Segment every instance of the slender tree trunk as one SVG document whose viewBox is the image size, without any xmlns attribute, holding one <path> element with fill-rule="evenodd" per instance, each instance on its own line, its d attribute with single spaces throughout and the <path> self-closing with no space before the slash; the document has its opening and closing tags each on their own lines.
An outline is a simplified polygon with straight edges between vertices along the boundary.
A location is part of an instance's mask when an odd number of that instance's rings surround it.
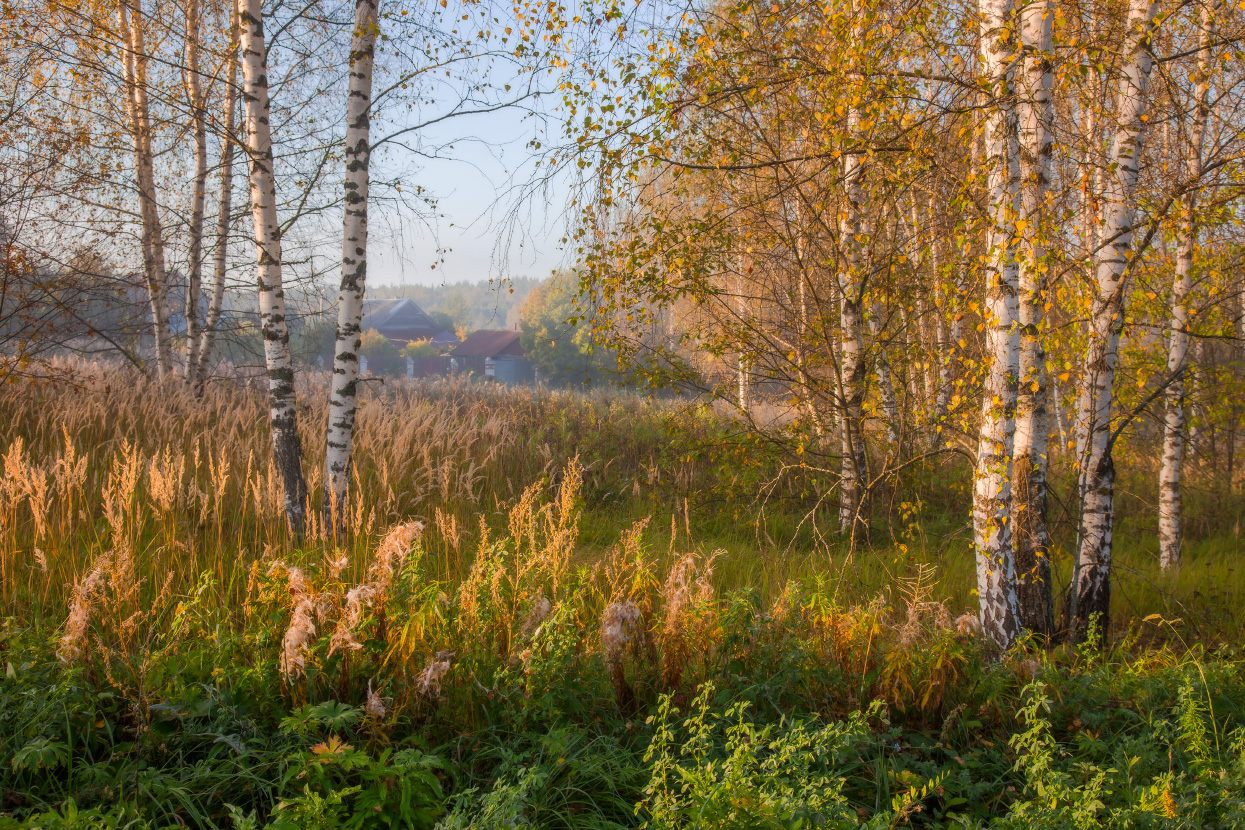
<svg viewBox="0 0 1245 830">
<path fill-rule="evenodd" d="M 1101 242 L 1100 232 L 1105 184 L 1106 161 L 1103 148 L 1101 119 L 1105 108 L 1106 77 L 1101 71 L 1096 71 L 1092 89 L 1086 129 L 1088 140 L 1086 163 L 1092 168 L 1092 174 L 1085 176 L 1085 202 L 1081 224 L 1085 253 L 1092 265 L 1098 262 L 1098 247 Z M 1077 396 L 1074 420 L 1076 468 L 1083 478 L 1086 445 L 1091 417 L 1091 385 L 1085 376 L 1082 380 Z M 1091 41 L 1096 42 L 1100 34 L 1100 22 L 1096 12 L 1091 8 Z M 1092 302 L 1091 320 L 1101 314 L 1096 295 Z"/>
<path fill-rule="evenodd" d="M 1173 284 L 1171 328 L 1167 368 L 1172 380 L 1167 388 L 1163 451 L 1160 474 L 1159 534 L 1161 566 L 1167 571 L 1180 563 L 1181 531 L 1181 466 L 1184 449 L 1185 408 L 1184 383 L 1189 337 L 1189 315 L 1186 303 L 1192 287 L 1193 252 L 1197 242 L 1197 228 L 1195 220 L 1196 191 L 1191 187 L 1183 201 L 1175 276 Z M 1203 7 L 1195 92 L 1196 104 L 1186 163 L 1186 177 L 1192 186 L 1202 172 L 1202 156 L 1205 134 L 1210 108 L 1210 47 L 1213 35 L 1216 5 Z"/>
<path fill-rule="evenodd" d="M 840 223 L 840 239 L 846 254 L 846 263 L 839 276 L 842 366 L 841 395 L 843 449 L 841 476 L 840 531 L 855 536 L 858 522 L 867 527 L 865 513 L 866 453 L 863 429 L 863 404 L 866 367 L 864 356 L 862 300 L 863 288 L 862 259 L 860 253 L 862 232 L 863 166 L 859 154 L 851 153 L 844 156 L 844 185 L 846 201 Z M 852 137 L 857 133 L 860 119 L 859 111 L 853 107 L 847 113 L 847 134 Z"/>
<path fill-rule="evenodd" d="M 172 350 L 167 291 L 168 284 L 164 253 L 163 234 L 156 197 L 152 130 L 147 89 L 147 62 L 140 0 L 120 0 L 117 7 L 120 33 L 124 40 L 122 51 L 130 129 L 134 151 L 136 182 L 139 196 L 144 266 L 152 315 L 158 377 L 163 380 L 172 373 Z"/>
<path fill-rule="evenodd" d="M 953 384 L 953 365 L 959 340 L 963 337 L 961 306 L 966 291 L 962 276 L 957 276 L 954 301 L 943 282 L 940 272 L 941 261 L 937 238 L 931 243 L 930 260 L 930 270 L 936 283 L 935 296 L 940 299 L 937 318 L 938 356 L 938 371 L 937 388 L 933 404 L 933 434 L 929 443 L 931 449 L 940 449 L 946 441 L 948 413 Z M 930 216 L 935 215 L 935 200 L 931 193 L 928 206 Z M 914 225 L 918 220 L 915 202 L 911 205 Z"/>
<path fill-rule="evenodd" d="M 937 334 L 929 318 L 929 309 L 923 297 L 918 295 L 916 304 L 917 324 L 914 330 L 917 338 L 920 361 L 920 380 L 925 402 L 925 416 L 929 414 L 929 406 L 936 396 L 936 382 L 933 369 L 934 365 L 931 355 L 936 351 Z"/>
<path fill-rule="evenodd" d="M 1197 416 L 1197 403 L 1199 396 L 1200 367 L 1205 364 L 1205 352 L 1204 341 L 1197 339 L 1192 344 L 1193 357 L 1186 366 L 1185 373 L 1186 382 L 1185 387 L 1187 435 L 1186 451 L 1189 456 L 1197 458 L 1200 464 L 1204 464 L 1202 426 L 1203 418 Z"/>
<path fill-rule="evenodd" d="M 243 99 L 245 110 L 246 146 L 250 164 L 250 188 L 257 254 L 257 275 L 261 320 L 270 402 L 270 423 L 276 468 L 283 481 L 286 513 L 295 534 L 301 534 L 306 504 L 306 486 L 302 471 L 296 407 L 294 370 L 290 352 L 282 278 L 281 231 L 278 218 L 271 135 L 266 50 L 263 30 L 261 0 L 240 0 L 240 23 L 242 38 Z"/>
<path fill-rule="evenodd" d="M 1067 434 L 1064 416 L 1062 410 L 1062 394 L 1057 382 L 1052 384 L 1053 390 L 1053 394 L 1049 395 L 1052 405 L 1053 412 L 1060 441 L 1060 455 L 1067 449 Z"/>
<path fill-rule="evenodd" d="M 740 412 L 745 414 L 749 411 L 750 389 L 750 365 L 745 352 L 739 351 L 736 356 L 737 390 L 737 404 Z M 747 304 L 744 295 L 744 279 L 741 272 L 736 283 L 736 313 L 742 326 L 747 314 Z"/>
<path fill-rule="evenodd" d="M 808 369 L 808 351 L 810 331 L 808 301 L 808 264 L 802 213 L 798 203 L 794 207 L 796 232 L 797 278 L 798 315 L 796 323 L 796 340 L 793 351 L 797 362 L 797 376 L 800 387 L 801 404 L 814 430 L 815 438 L 819 444 L 825 439 L 826 429 L 822 414 L 819 410 Z"/>
<path fill-rule="evenodd" d="M 930 318 L 930 311 L 925 299 L 925 290 L 920 288 L 915 301 L 916 325 L 908 327 L 905 313 L 905 329 L 911 331 L 918 347 L 915 351 L 920 360 L 915 373 L 911 376 L 910 393 L 914 402 L 914 409 L 920 412 L 918 420 L 927 432 L 926 446 L 933 446 L 935 434 L 933 424 L 936 420 L 935 403 L 938 393 L 934 357 L 940 354 L 942 344 L 938 330 Z M 920 285 L 922 271 L 931 271 L 932 285 L 936 292 L 937 270 L 925 268 L 935 259 L 931 256 L 926 256 L 921 248 L 916 203 L 914 198 L 909 201 L 909 213 L 906 251 L 911 262 L 916 284 Z M 935 301 L 934 316 L 941 322 L 940 310 Z M 898 216 L 897 227 L 902 229 L 905 223 L 903 216 Z"/>
<path fill-rule="evenodd" d="M 343 229 L 342 275 L 338 303 L 338 314 L 332 388 L 326 438 L 324 509 L 326 518 L 335 516 L 336 532 L 346 515 L 354 427 L 356 414 L 362 315 L 367 272 L 368 215 L 370 147 L 370 114 L 374 51 L 379 26 L 377 0 L 356 0 L 354 28 L 351 47 L 345 147 L 345 215 Z"/>
<path fill-rule="evenodd" d="M 1046 283 L 1044 207 L 1048 185 L 1052 150 L 1053 103 L 1051 98 L 1052 76 L 1050 61 L 1054 0 L 1033 0 L 1021 10 L 1021 33 L 1024 52 L 1018 107 L 1022 204 L 1021 253 L 1018 264 L 1018 314 L 1020 326 L 1020 376 L 1017 406 L 1014 472 L 1016 492 L 1013 505 L 1013 524 L 1015 531 L 1015 557 L 1022 622 L 1026 628 L 1049 637 L 1055 632 L 1046 518 L 1048 457 L 1047 374 L 1043 324 Z"/>
<path fill-rule="evenodd" d="M 899 412 L 893 377 L 892 367 L 881 338 L 882 330 L 877 322 L 882 310 L 876 303 L 871 310 L 868 320 L 869 329 L 877 352 L 875 360 L 888 445 L 888 450 L 897 455 L 899 451 Z"/>
<path fill-rule="evenodd" d="M 975 480 L 973 511 L 981 623 L 984 631 L 1000 648 L 1009 647 L 1019 635 L 1022 627 L 1016 584 L 1011 517 L 1012 495 L 1011 487 L 1018 363 L 1017 300 L 1017 273 L 1013 243 L 1016 213 L 1016 126 L 1008 66 L 1012 58 L 1007 42 L 1011 3 L 1006 0 L 980 0 L 981 58 L 993 98 L 988 108 L 984 127 L 990 223 L 986 271 L 987 345 L 989 368 L 984 394 Z"/>
<path fill-rule="evenodd" d="M 1131 0 L 1116 107 L 1116 123 L 1110 170 L 1105 183 L 1101 244 L 1096 270 L 1097 293 L 1085 373 L 1091 400 L 1084 460 L 1079 548 L 1076 552 L 1069 615 L 1074 640 L 1085 633 L 1091 616 L 1098 615 L 1100 630 L 1109 631 L 1110 590 L 1115 471 L 1112 456 L 1111 425 L 1114 380 L 1124 313 L 1125 276 L 1132 251 L 1135 192 L 1145 126 L 1146 95 L 1152 62 L 1150 45 L 1157 3 L 1152 0 Z"/>
<path fill-rule="evenodd" d="M 749 408 L 749 371 L 747 363 L 743 353 L 739 353 L 737 357 L 737 404 L 740 412 L 747 413 Z"/>
<path fill-rule="evenodd" d="M 226 284 L 228 243 L 232 215 L 233 167 L 235 148 L 239 38 L 239 14 L 236 2 L 231 4 L 229 39 L 229 53 L 225 77 L 224 128 L 222 137 L 217 224 L 213 259 L 214 279 L 198 352 L 197 391 L 201 394 L 211 359 L 222 310 Z"/>
<path fill-rule="evenodd" d="M 199 306 L 201 287 L 205 202 L 208 172 L 207 123 L 206 101 L 201 82 L 199 60 L 199 0 L 187 0 L 186 15 L 186 47 L 187 63 L 185 77 L 187 96 L 192 116 L 194 143 L 194 169 L 193 192 L 189 225 L 189 239 L 187 289 L 185 300 L 186 332 L 186 379 L 191 388 L 198 388 L 199 354 L 200 346 Z"/>
</svg>

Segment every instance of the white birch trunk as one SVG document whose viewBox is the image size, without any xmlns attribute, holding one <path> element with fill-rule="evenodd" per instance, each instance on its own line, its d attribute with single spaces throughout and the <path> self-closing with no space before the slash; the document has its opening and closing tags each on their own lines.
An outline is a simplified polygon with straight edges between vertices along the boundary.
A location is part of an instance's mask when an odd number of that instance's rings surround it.
<svg viewBox="0 0 1245 830">
<path fill-rule="evenodd" d="M 1064 417 L 1062 410 L 1062 393 L 1057 382 L 1051 384 L 1053 393 L 1049 396 L 1052 404 L 1052 408 L 1060 440 L 1060 455 L 1066 450 L 1068 440 Z"/>
<path fill-rule="evenodd" d="M 1187 452 L 1192 458 L 1202 455 L 1202 418 L 1197 416 L 1197 402 L 1199 394 L 1200 367 L 1205 364 L 1204 341 L 1197 339 L 1192 344 L 1193 358 L 1186 367 L 1185 375 L 1188 381 L 1185 386 L 1187 434 Z"/>
<path fill-rule="evenodd" d="M 988 186 L 989 228 L 986 265 L 987 353 L 990 367 L 985 385 L 974 488 L 973 512 L 980 615 L 983 631 L 1001 648 L 1008 648 L 1019 636 L 1022 626 L 1015 578 L 1011 516 L 1012 496 L 1011 483 L 1018 367 L 1017 274 L 1013 243 L 1016 208 L 1016 145 L 1014 107 L 1008 68 L 1012 58 L 1007 42 L 1011 3 L 1006 0 L 980 0 L 981 59 L 993 99 L 987 107 L 984 131 Z"/>
<path fill-rule="evenodd" d="M 202 390 L 209 366 L 222 311 L 226 284 L 228 243 L 232 211 L 233 166 L 236 123 L 239 38 L 239 11 L 235 1 L 230 8 L 229 53 L 225 78 L 224 127 L 222 137 L 217 223 L 213 259 L 214 279 L 198 352 L 199 365 L 197 370 L 198 390 Z"/>
<path fill-rule="evenodd" d="M 301 534 L 306 504 L 306 485 L 302 474 L 300 445 L 298 432 L 293 362 L 291 358 L 282 279 L 281 231 L 278 219 L 271 133 L 266 51 L 262 20 L 262 0 L 240 0 L 240 17 L 246 138 L 246 148 L 250 163 L 250 190 L 257 256 L 257 275 L 261 320 L 270 402 L 270 425 L 274 450 L 274 462 L 284 484 L 285 511 L 295 534 Z"/>
<path fill-rule="evenodd" d="M 1092 91 L 1086 130 L 1088 142 L 1086 163 L 1092 167 L 1093 174 L 1089 179 L 1081 226 L 1085 253 L 1091 264 L 1098 262 L 1098 250 L 1101 240 L 1100 231 L 1104 190 L 1106 162 L 1103 150 L 1101 117 L 1105 108 L 1104 99 L 1106 80 L 1101 71 L 1096 71 Z M 1082 475 L 1085 461 L 1085 451 L 1091 417 L 1091 395 L 1087 369 L 1078 392 L 1074 420 L 1076 469 Z M 1096 41 L 1100 33 L 1100 20 L 1095 15 L 1090 22 L 1091 40 Z M 1094 296 L 1091 320 L 1101 312 L 1097 304 L 1099 298 Z"/>
<path fill-rule="evenodd" d="M 953 383 L 953 362 L 957 353 L 958 343 L 963 336 L 961 306 L 966 291 L 963 281 L 962 271 L 957 275 L 954 302 L 942 281 L 938 243 L 936 238 L 931 244 L 930 259 L 930 270 L 935 281 L 935 295 L 940 301 L 937 306 L 938 373 L 936 394 L 933 399 L 933 412 L 932 435 L 929 443 L 930 449 L 939 449 L 944 445 L 947 435 L 949 406 Z M 935 199 L 931 193 L 928 204 L 929 215 L 933 216 L 936 209 Z M 918 219 L 915 201 L 911 207 L 914 226 Z"/>
<path fill-rule="evenodd" d="M 1044 232 L 1045 204 L 1050 173 L 1053 119 L 1051 54 L 1054 0 L 1032 0 L 1020 13 L 1022 46 L 1024 53 L 1017 110 L 1020 138 L 1020 165 L 1022 209 L 1021 250 L 1018 265 L 1018 315 L 1020 327 L 1019 386 L 1017 403 L 1014 472 L 1016 493 L 1013 503 L 1014 546 L 1020 606 L 1024 627 L 1050 637 L 1054 632 L 1054 615 L 1048 554 L 1049 538 L 1046 522 L 1048 456 L 1047 386 L 1048 378 L 1043 328 L 1046 293 Z"/>
<path fill-rule="evenodd" d="M 858 521 L 868 527 L 864 513 L 864 494 L 866 471 L 866 454 L 863 430 L 863 406 L 865 371 L 862 313 L 863 276 L 860 252 L 862 230 L 863 171 L 861 157 L 855 153 L 845 154 L 843 179 L 846 201 L 840 221 L 840 241 L 846 254 L 846 263 L 838 277 L 842 357 L 841 374 L 841 396 L 843 453 L 841 476 L 840 531 L 856 535 Z M 853 106 L 847 113 L 847 136 L 854 136 L 859 128 L 860 114 Z"/>
<path fill-rule="evenodd" d="M 346 515 L 354 426 L 357 407 L 357 382 L 360 370 L 359 355 L 364 295 L 366 291 L 370 146 L 370 115 L 374 52 L 379 25 L 377 0 L 357 0 L 351 47 L 345 145 L 345 214 L 343 228 L 342 274 L 338 302 L 338 313 L 332 387 L 327 428 L 324 476 L 324 509 L 326 518 L 335 517 L 335 527 L 341 527 Z"/>
<path fill-rule="evenodd" d="M 1084 634 L 1091 616 L 1099 614 L 1099 626 L 1104 633 L 1109 630 L 1110 587 L 1115 474 L 1111 449 L 1111 426 L 1114 380 L 1124 313 L 1124 286 L 1132 245 L 1136 185 L 1145 126 L 1146 96 L 1152 61 L 1150 46 L 1157 3 L 1152 0 L 1130 0 L 1128 22 L 1116 107 L 1116 125 L 1109 172 L 1105 182 L 1100 250 L 1096 265 L 1096 299 L 1086 366 L 1090 405 L 1084 460 L 1080 546 L 1076 552 L 1069 615 L 1074 639 Z"/>
<path fill-rule="evenodd" d="M 200 76 L 199 53 L 200 24 L 199 19 L 199 0 L 187 0 L 186 17 L 186 48 L 187 62 L 185 78 L 188 102 L 191 110 L 194 142 L 194 171 L 192 203 L 188 231 L 189 239 L 187 289 L 185 300 L 186 329 L 186 379 L 191 388 L 198 388 L 200 337 L 199 303 L 201 290 L 202 256 L 205 204 L 208 171 L 207 124 L 206 100 Z"/>
<path fill-rule="evenodd" d="M 1181 531 L 1181 467 L 1184 449 L 1185 409 L 1184 377 L 1187 361 L 1189 337 L 1189 312 L 1186 304 L 1192 287 L 1193 252 L 1197 242 L 1196 207 L 1196 191 L 1192 186 L 1183 200 L 1175 275 L 1173 283 L 1171 328 L 1167 368 L 1172 380 L 1167 388 L 1163 452 L 1160 472 L 1159 507 L 1160 563 L 1164 570 L 1172 569 L 1180 563 Z M 1216 4 L 1203 9 L 1195 87 L 1196 106 L 1186 162 L 1186 177 L 1191 186 L 1202 173 L 1202 156 L 1210 105 L 1210 48 L 1214 29 Z"/>
<path fill-rule="evenodd" d="M 152 318 L 158 376 L 162 381 L 172 373 L 172 347 L 167 294 L 168 284 L 164 253 L 163 234 L 156 197 L 150 111 L 147 89 L 147 56 L 145 52 L 141 0 L 120 0 L 117 7 L 120 34 L 124 40 L 122 48 L 123 71 L 127 93 L 127 109 L 134 152 L 136 181 L 139 199 L 142 228 L 141 243 Z"/>
</svg>

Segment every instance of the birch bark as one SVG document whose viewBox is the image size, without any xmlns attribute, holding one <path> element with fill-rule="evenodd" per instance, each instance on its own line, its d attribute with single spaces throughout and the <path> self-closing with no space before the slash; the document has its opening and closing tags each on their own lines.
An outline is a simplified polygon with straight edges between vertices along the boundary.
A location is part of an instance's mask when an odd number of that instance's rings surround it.
<svg viewBox="0 0 1245 830">
<path fill-rule="evenodd" d="M 985 634 L 1001 648 L 1008 648 L 1020 634 L 1022 625 L 1016 585 L 1011 517 L 1012 491 L 1011 485 L 1018 369 L 1017 276 L 1013 240 L 1017 207 L 1015 114 L 1009 72 L 1012 55 L 1009 39 L 1011 3 L 1006 0 L 980 0 L 981 58 L 992 98 L 986 109 L 984 131 L 990 225 L 986 262 L 987 354 L 990 367 L 985 385 L 974 488 L 973 513 L 981 623 Z"/>
<path fill-rule="evenodd" d="M 963 272 L 957 270 L 954 303 L 940 272 L 942 258 L 939 249 L 940 241 L 936 238 L 932 241 L 930 253 L 930 270 L 936 283 L 935 294 L 937 300 L 938 376 L 936 393 L 933 404 L 933 434 L 929 443 L 931 449 L 939 449 L 945 444 L 947 433 L 947 421 L 953 382 L 953 363 L 963 331 L 961 304 L 966 291 L 963 281 Z M 936 204 L 931 193 L 928 204 L 929 217 L 935 216 Z M 914 228 L 918 220 L 915 200 L 911 207 Z"/>
<path fill-rule="evenodd" d="M 1018 314 L 1020 329 L 1019 380 L 1014 461 L 1015 492 L 1013 515 L 1015 558 L 1022 622 L 1026 628 L 1049 637 L 1055 632 L 1049 556 L 1049 536 L 1046 523 L 1048 450 L 1047 373 L 1043 326 L 1046 297 L 1044 230 L 1044 209 L 1050 173 L 1053 119 L 1051 54 L 1054 7 L 1052 0 L 1032 0 L 1020 12 L 1023 59 L 1017 111 L 1020 135 L 1020 167 L 1022 203 L 1021 251 L 1018 263 Z"/>
<path fill-rule="evenodd" d="M 1172 296 L 1172 313 L 1167 370 L 1172 379 L 1166 391 L 1166 407 L 1159 493 L 1160 564 L 1166 570 L 1176 567 L 1180 561 L 1181 533 L 1181 467 L 1184 450 L 1185 406 L 1184 376 L 1187 364 L 1189 337 L 1189 314 L 1187 303 L 1192 286 L 1193 251 L 1197 243 L 1196 206 L 1196 190 L 1191 186 L 1183 202 Z M 1186 180 L 1192 185 L 1202 173 L 1202 157 L 1210 105 L 1210 50 L 1214 29 L 1216 4 L 1203 7 L 1195 83 L 1195 109 L 1185 167 Z"/>
<path fill-rule="evenodd" d="M 189 238 L 187 288 L 185 300 L 186 332 L 186 380 L 191 388 L 198 388 L 199 355 L 200 345 L 199 307 L 201 288 L 203 239 L 205 204 L 208 172 L 207 145 L 206 101 L 200 76 L 199 53 L 200 24 L 199 19 L 199 0 L 187 0 L 186 13 L 186 58 L 185 82 L 188 101 L 191 112 L 194 143 L 194 172 L 192 201 L 188 230 Z"/>
<path fill-rule="evenodd" d="M 1090 400 L 1084 458 L 1079 544 L 1074 568 L 1069 616 L 1074 639 L 1083 635 L 1092 616 L 1099 615 L 1099 628 L 1108 632 L 1115 474 L 1112 457 L 1111 426 L 1113 392 L 1120 337 L 1123 324 L 1125 275 L 1132 252 L 1134 198 L 1145 126 L 1146 96 L 1152 63 L 1150 48 L 1157 4 L 1154 0 L 1130 0 L 1122 66 L 1116 100 L 1115 133 L 1103 194 L 1102 226 L 1096 269 L 1096 298 L 1088 348 L 1086 378 Z"/>
<path fill-rule="evenodd" d="M 862 314 L 863 277 L 860 251 L 863 228 L 861 203 L 863 198 L 861 157 L 854 152 L 844 155 L 843 178 L 846 200 L 839 225 L 841 243 L 845 252 L 845 265 L 837 276 L 839 286 L 842 365 L 841 395 L 843 454 L 841 475 L 840 531 L 854 536 L 859 522 L 868 523 L 864 516 L 864 493 L 866 470 L 866 457 L 863 430 L 863 406 L 865 371 Z M 847 136 L 858 134 L 860 112 L 853 106 L 847 112 Z"/>
<path fill-rule="evenodd" d="M 245 110 L 246 148 L 250 164 L 250 190 L 257 256 L 257 274 L 262 332 L 270 400 L 270 426 L 274 450 L 274 463 L 284 485 L 285 510 L 294 533 L 301 534 L 305 512 L 306 486 L 302 471 L 295 394 L 294 370 L 290 352 L 282 277 L 281 231 L 278 218 L 270 122 L 267 57 L 262 18 L 262 0 L 240 0 L 240 17 L 243 85 L 242 96 Z"/>
<path fill-rule="evenodd" d="M 379 25 L 377 0 L 357 0 L 351 48 L 345 148 L 345 215 L 343 227 L 342 275 L 338 301 L 338 313 L 332 387 L 327 428 L 324 476 L 324 510 L 326 518 L 332 517 L 336 532 L 346 516 L 354 428 L 357 408 L 357 387 L 363 306 L 366 285 L 367 263 L 370 144 L 370 115 L 374 54 Z"/>
<path fill-rule="evenodd" d="M 142 228 L 141 243 L 152 319 L 158 377 L 163 380 L 172 373 L 172 350 L 167 291 L 168 284 L 164 253 L 163 234 L 156 198 L 150 110 L 147 88 L 147 65 L 149 59 L 145 52 L 141 0 L 120 0 L 117 7 L 120 33 L 124 40 L 122 51 L 123 71 L 127 93 L 127 110 L 135 160 L 135 173 L 139 199 Z"/>
<path fill-rule="evenodd" d="M 215 244 L 213 258 L 214 279 L 198 352 L 197 391 L 201 393 L 212 353 L 222 311 L 226 280 L 228 241 L 232 211 L 233 163 L 235 148 L 239 38 L 239 10 L 235 1 L 230 8 L 229 51 L 225 79 L 224 125 L 219 172 L 220 177 Z"/>
<path fill-rule="evenodd" d="M 1086 120 L 1087 148 L 1085 163 L 1093 172 L 1085 177 L 1085 202 L 1081 224 L 1084 249 L 1090 263 L 1098 262 L 1098 249 L 1101 242 L 1100 230 L 1105 184 L 1106 157 L 1103 151 L 1103 126 L 1101 122 L 1105 104 L 1107 82 L 1103 71 L 1097 68 L 1091 90 L 1091 100 Z M 1076 444 L 1075 449 L 1077 469 L 1082 478 L 1091 414 L 1091 398 L 1087 367 L 1078 392 L 1073 426 Z M 1101 23 L 1098 11 L 1090 6 L 1090 36 L 1092 42 L 1097 42 L 1101 32 Z M 1099 315 L 1098 298 L 1094 297 L 1091 319 Z"/>
</svg>

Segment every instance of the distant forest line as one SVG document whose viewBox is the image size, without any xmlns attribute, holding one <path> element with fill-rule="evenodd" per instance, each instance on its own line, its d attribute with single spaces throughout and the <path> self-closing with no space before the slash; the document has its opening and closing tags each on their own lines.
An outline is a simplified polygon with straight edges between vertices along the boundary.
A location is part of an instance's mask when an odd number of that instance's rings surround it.
<svg viewBox="0 0 1245 830">
<path fill-rule="evenodd" d="M 375 299 L 404 298 L 414 299 L 426 312 L 447 314 L 453 320 L 455 327 L 469 330 L 515 328 L 520 321 L 520 309 L 531 290 L 545 281 L 541 278 L 529 277 L 514 277 L 455 282 L 436 285 L 387 285 L 369 286 L 368 296 Z"/>
</svg>

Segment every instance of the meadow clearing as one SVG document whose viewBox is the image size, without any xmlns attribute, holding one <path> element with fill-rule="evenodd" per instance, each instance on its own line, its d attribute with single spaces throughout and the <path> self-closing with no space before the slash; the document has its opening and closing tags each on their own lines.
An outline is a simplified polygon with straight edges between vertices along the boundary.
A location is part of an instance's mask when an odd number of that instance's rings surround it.
<svg viewBox="0 0 1245 830">
<path fill-rule="evenodd" d="M 814 488 L 712 411 L 616 393 L 557 392 L 454 382 L 377 384 L 363 398 L 346 536 L 336 541 L 313 509 L 302 539 L 289 534 L 269 456 L 264 397 L 242 384 L 213 384 L 204 397 L 110 369 L 77 386 L 12 384 L 0 392 L 0 441 L 4 448 L 0 662 L 0 827 L 977 827 L 1237 827 L 1245 819 L 1244 708 L 1234 513 L 1193 500 L 1186 562 L 1175 575 L 1159 572 L 1141 494 L 1121 504 L 1114 628 L 1074 647 L 1029 641 L 1001 656 L 977 630 L 967 516 L 969 468 L 949 453 L 889 482 L 865 543 L 817 532 Z M 299 410 L 311 430 L 323 421 L 327 395 L 312 382 Z M 906 493 L 942 494 L 922 504 Z M 1056 543 L 1055 572 L 1068 573 Z"/>
</svg>

